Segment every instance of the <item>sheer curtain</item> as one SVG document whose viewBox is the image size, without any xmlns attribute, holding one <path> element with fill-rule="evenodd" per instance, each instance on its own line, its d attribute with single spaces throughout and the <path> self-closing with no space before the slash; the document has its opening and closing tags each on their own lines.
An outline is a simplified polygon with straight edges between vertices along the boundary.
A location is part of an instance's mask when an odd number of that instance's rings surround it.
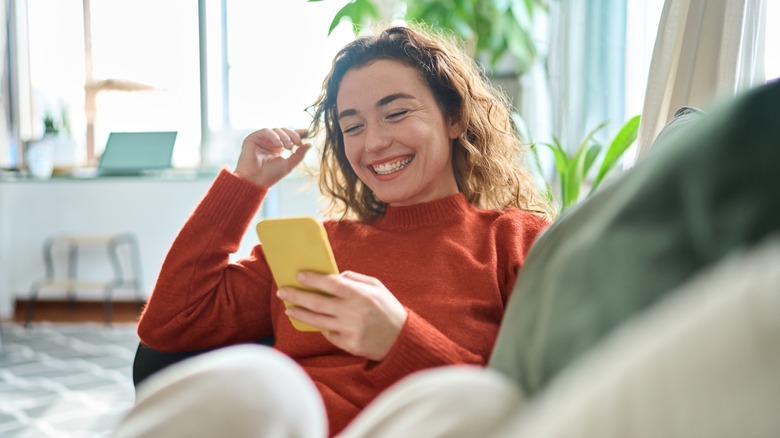
<svg viewBox="0 0 780 438">
<path fill-rule="evenodd" d="M 2 92 L 0 92 L 0 168 L 5 168 L 17 163 L 12 163 L 11 139 L 8 128 L 8 121 L 9 99 L 7 81 L 7 45 L 8 23 L 7 4 L 6 0 L 0 0 L 0 23 L 3 23 L 4 32 L 0 32 L 0 62 L 0 83 L 2 83 Z"/>
<path fill-rule="evenodd" d="M 626 9 L 626 0 L 592 0 L 585 2 L 577 0 L 562 0 L 553 5 L 552 39 L 548 62 L 552 107 L 552 131 L 566 148 L 577 148 L 587 133 L 603 122 L 609 123 L 596 137 L 600 139 L 608 138 L 615 134 L 624 121 L 624 112 Z"/>
<path fill-rule="evenodd" d="M 764 83 L 764 45 L 766 0 L 666 0 L 661 17 L 649 72 L 638 141 L 634 158 L 628 156 L 626 165 L 632 165 L 646 153 L 657 134 L 680 106 L 692 106 L 705 109 L 719 99 L 736 94 L 740 91 Z"/>
<path fill-rule="evenodd" d="M 561 0 L 551 3 L 549 15 L 541 14 L 535 18 L 535 36 L 538 45 L 540 62 L 535 63 L 529 72 L 521 77 L 521 97 L 519 109 L 531 140 L 541 143 L 552 143 L 554 135 L 569 152 L 578 147 L 588 132 L 603 122 L 608 122 L 607 126 L 597 134 L 597 139 L 604 140 L 613 136 L 625 121 L 624 94 L 625 81 L 627 0 L 594 0 L 585 2 L 578 0 Z M 546 179 L 557 184 L 554 174 L 554 158 L 547 148 L 539 147 L 538 152 Z"/>
</svg>

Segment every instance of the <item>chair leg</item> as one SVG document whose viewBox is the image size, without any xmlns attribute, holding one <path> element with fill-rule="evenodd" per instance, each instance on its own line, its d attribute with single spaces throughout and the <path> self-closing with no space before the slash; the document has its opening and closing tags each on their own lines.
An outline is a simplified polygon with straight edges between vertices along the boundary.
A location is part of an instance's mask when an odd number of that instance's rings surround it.
<svg viewBox="0 0 780 438">
<path fill-rule="evenodd" d="M 31 289 L 26 306 L 26 313 L 24 327 L 30 327 L 34 316 L 35 305 L 40 287 L 38 283 L 34 283 Z"/>
<path fill-rule="evenodd" d="M 26 308 L 26 313 L 24 326 L 30 328 L 34 316 L 35 306 L 39 292 L 42 286 L 54 278 L 54 266 L 52 252 L 54 241 L 52 238 L 47 238 L 44 242 L 42 254 L 44 262 L 45 271 L 45 275 L 44 279 L 35 282 L 31 285 L 28 302 Z"/>
<path fill-rule="evenodd" d="M 105 291 L 104 304 L 104 320 L 106 326 L 112 326 L 112 287 L 108 287 Z"/>
<path fill-rule="evenodd" d="M 78 245 L 74 242 L 70 242 L 68 245 L 68 254 L 67 258 L 68 262 L 68 278 L 69 282 L 66 293 L 70 310 L 75 312 L 76 306 L 76 298 L 77 292 L 74 288 L 74 284 L 78 276 Z"/>
<path fill-rule="evenodd" d="M 142 262 L 140 254 L 140 245 L 135 235 L 131 234 L 129 236 L 130 250 L 132 260 L 131 261 L 133 276 L 133 285 L 136 299 L 139 304 L 140 310 L 142 310 L 146 300 L 143 295 L 142 267 L 141 266 Z"/>
</svg>

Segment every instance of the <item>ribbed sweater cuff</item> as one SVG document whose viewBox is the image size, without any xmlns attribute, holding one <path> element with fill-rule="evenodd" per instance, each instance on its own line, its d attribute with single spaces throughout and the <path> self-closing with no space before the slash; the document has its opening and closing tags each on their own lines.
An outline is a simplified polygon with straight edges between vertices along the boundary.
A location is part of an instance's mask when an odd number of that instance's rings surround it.
<svg viewBox="0 0 780 438">
<path fill-rule="evenodd" d="M 453 352 L 453 342 L 421 317 L 412 311 L 408 311 L 408 317 L 399 337 L 383 361 L 379 362 L 369 371 L 374 381 L 382 385 L 390 384 L 411 373 L 419 370 L 461 362 L 463 357 Z"/>
<path fill-rule="evenodd" d="M 269 189 L 261 187 L 236 175 L 224 167 L 218 174 L 211 186 L 193 214 L 193 218 L 219 227 L 227 232 L 235 232 L 241 238 L 257 212 Z"/>
</svg>

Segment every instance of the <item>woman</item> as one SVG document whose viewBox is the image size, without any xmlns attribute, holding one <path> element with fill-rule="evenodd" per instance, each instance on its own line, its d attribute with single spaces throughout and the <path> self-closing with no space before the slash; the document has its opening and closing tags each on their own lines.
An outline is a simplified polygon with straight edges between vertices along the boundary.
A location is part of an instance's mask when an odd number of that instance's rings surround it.
<svg viewBox="0 0 780 438">
<path fill-rule="evenodd" d="M 301 283 L 329 294 L 323 295 L 287 288 L 277 290 L 259 244 L 249 258 L 230 264 L 230 260 L 269 188 L 299 164 L 310 145 L 302 140 L 303 131 L 265 128 L 246 137 L 234 172 L 222 171 L 171 247 L 138 327 L 143 343 L 162 351 L 181 351 L 249 342 L 273 334 L 276 341 L 274 348 L 296 362 L 310 379 L 297 386 L 316 386 L 327 413 L 328 433 L 336 435 L 375 397 L 398 380 L 416 371 L 444 365 L 483 365 L 488 360 L 517 272 L 534 240 L 547 224 L 547 208 L 517 161 L 520 143 L 511 126 L 505 97 L 493 90 L 471 60 L 445 38 L 398 26 L 352 42 L 338 53 L 314 109 L 313 133 L 323 132 L 320 189 L 333 200 L 328 212 L 336 218 L 324 222 L 341 275 L 301 274 Z M 286 358 L 260 372 L 281 388 L 288 384 L 281 377 Z M 280 403 L 263 409 L 282 410 L 284 391 L 264 388 L 254 396 Z M 322 329 L 323 333 L 297 332 L 287 317 Z M 188 388 L 208 380 L 202 377 L 161 386 Z M 251 388 L 256 382 L 244 372 L 229 379 Z M 162 391 L 155 391 L 143 400 L 158 400 Z M 146 409 L 142 400 L 130 418 Z M 295 305 L 286 311 L 280 298 Z M 315 401 L 306 411 L 317 410 Z"/>
</svg>

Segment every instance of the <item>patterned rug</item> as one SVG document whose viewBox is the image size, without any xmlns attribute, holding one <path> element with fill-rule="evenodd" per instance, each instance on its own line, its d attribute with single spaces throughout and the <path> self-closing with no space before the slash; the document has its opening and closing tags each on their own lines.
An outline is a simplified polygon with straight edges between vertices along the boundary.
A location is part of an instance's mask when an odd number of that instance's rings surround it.
<svg viewBox="0 0 780 438">
<path fill-rule="evenodd" d="M 28 329 L 16 324 L 3 323 L 0 344 L 0 437 L 36 437 L 107 437 L 134 402 L 134 390 L 132 382 L 132 364 L 138 341 L 135 324 L 118 324 L 108 327 L 95 323 L 38 323 Z"/>
</svg>

